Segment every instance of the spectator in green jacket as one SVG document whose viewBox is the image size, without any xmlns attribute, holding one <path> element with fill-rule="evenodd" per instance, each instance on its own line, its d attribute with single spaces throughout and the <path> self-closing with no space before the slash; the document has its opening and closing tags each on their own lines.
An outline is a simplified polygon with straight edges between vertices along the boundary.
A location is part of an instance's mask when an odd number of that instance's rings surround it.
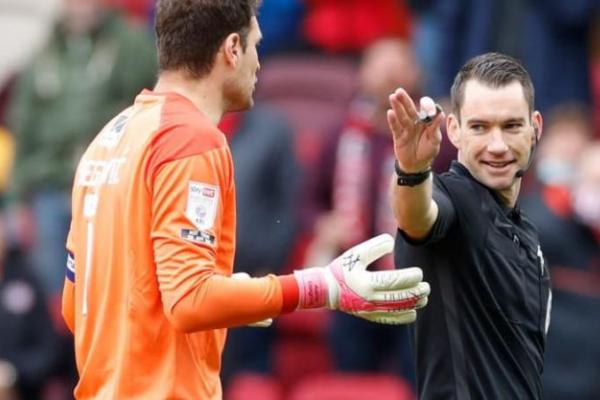
<svg viewBox="0 0 600 400">
<path fill-rule="evenodd" d="M 11 193 L 19 206 L 27 205 L 30 210 L 35 234 L 31 249 L 32 265 L 47 295 L 56 296 L 62 288 L 64 263 L 67 257 L 64 247 L 70 216 L 70 188 L 75 166 L 86 145 L 109 118 L 120 110 L 142 89 L 153 85 L 156 72 L 154 46 L 149 32 L 133 27 L 120 15 L 105 8 L 101 0 L 63 0 L 63 12 L 48 42 L 40 53 L 35 56 L 30 66 L 22 72 L 15 86 L 8 112 L 8 127 L 16 136 L 17 146 Z"/>
</svg>

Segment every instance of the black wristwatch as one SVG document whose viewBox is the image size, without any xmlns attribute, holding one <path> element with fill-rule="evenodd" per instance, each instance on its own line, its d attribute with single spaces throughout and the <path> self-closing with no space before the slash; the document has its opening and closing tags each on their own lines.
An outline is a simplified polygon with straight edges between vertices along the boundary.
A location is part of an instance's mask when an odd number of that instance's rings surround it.
<svg viewBox="0 0 600 400">
<path fill-rule="evenodd" d="M 397 178 L 397 186 L 409 186 L 411 187 L 416 186 L 422 183 L 428 179 L 431 173 L 431 168 L 421 172 L 413 173 L 407 173 L 401 170 L 396 159 L 394 165 Z"/>
</svg>

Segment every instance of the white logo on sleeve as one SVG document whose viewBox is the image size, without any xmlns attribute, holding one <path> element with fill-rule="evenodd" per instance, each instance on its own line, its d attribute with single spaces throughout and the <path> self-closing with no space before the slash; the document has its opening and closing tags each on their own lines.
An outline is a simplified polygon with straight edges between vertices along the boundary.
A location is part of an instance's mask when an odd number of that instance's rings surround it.
<svg viewBox="0 0 600 400">
<path fill-rule="evenodd" d="M 186 216 L 198 229 L 203 230 L 210 229 L 213 227 L 217 212 L 217 209 L 219 201 L 219 187 L 198 182 L 190 181 L 188 188 L 188 194 L 186 212 Z"/>
</svg>

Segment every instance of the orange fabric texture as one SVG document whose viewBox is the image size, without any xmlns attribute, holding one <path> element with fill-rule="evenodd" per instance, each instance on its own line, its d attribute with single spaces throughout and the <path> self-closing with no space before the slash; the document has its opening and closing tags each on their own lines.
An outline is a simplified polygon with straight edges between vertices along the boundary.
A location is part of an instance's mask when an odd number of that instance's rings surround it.
<svg viewBox="0 0 600 400">
<path fill-rule="evenodd" d="M 14 159 L 15 147 L 14 139 L 10 133 L 1 127 L 0 128 L 0 191 L 2 194 L 6 190 L 11 172 Z"/>
<path fill-rule="evenodd" d="M 230 280 L 235 247 L 235 190 L 231 155 L 224 136 L 189 100 L 176 94 L 161 94 L 145 91 L 137 97 L 135 104 L 113 119 L 96 138 L 85 153 L 77 169 L 72 197 L 73 215 L 67 246 L 74 259 L 72 272 L 65 281 L 63 300 L 63 316 L 74 333 L 77 364 L 80 380 L 75 390 L 77 399 L 218 399 L 222 397 L 219 376 L 221 355 L 225 341 L 227 328 L 279 315 L 285 302 L 287 312 L 297 306 L 297 288 L 290 282 L 272 275 L 263 278 L 244 280 Z M 288 287 L 287 294 L 282 293 L 283 286 Z"/>
</svg>

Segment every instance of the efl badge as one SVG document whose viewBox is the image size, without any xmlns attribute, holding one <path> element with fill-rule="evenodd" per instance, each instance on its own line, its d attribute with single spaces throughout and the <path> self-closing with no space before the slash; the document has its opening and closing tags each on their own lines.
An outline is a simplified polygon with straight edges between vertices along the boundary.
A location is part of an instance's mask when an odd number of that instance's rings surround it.
<svg viewBox="0 0 600 400">
<path fill-rule="evenodd" d="M 199 230 L 208 230 L 213 227 L 216 216 L 219 199 L 219 187 L 198 182 L 189 182 L 186 216 Z"/>
</svg>

